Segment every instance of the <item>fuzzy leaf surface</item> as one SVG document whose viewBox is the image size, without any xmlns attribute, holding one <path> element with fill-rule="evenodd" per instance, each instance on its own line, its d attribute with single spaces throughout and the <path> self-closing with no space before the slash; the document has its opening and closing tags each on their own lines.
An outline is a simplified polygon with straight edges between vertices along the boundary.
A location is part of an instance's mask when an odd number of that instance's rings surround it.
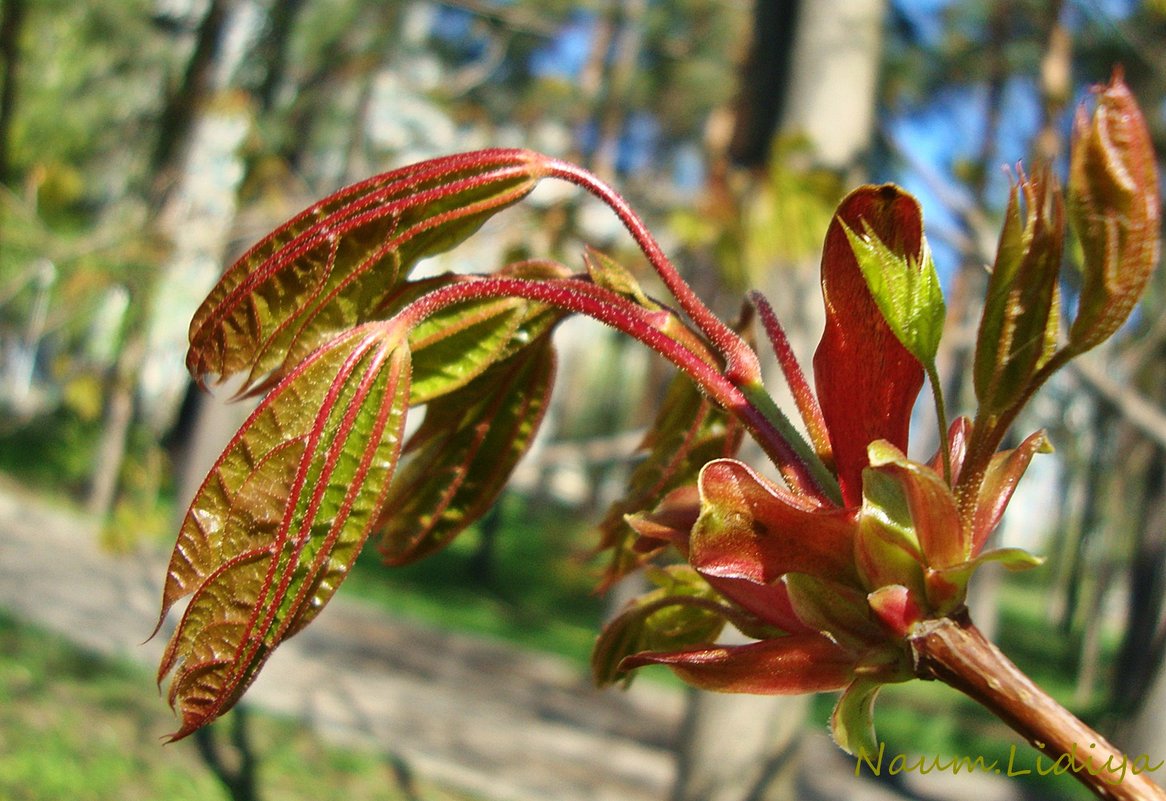
<svg viewBox="0 0 1166 801">
<path fill-rule="evenodd" d="M 1096 88 L 1097 105 L 1091 118 L 1081 106 L 1075 120 L 1071 148 L 1069 184 L 1069 216 L 1083 248 L 1082 284 L 1077 315 L 1070 328 L 1069 347 L 1073 353 L 1082 353 L 1110 337 L 1125 321 L 1146 288 L 1159 257 L 1161 214 L 1159 181 L 1155 148 L 1142 111 L 1118 70 L 1108 86 Z"/>
<path fill-rule="evenodd" d="M 406 447 L 413 456 L 392 482 L 385 504 L 386 513 L 381 525 L 381 551 L 388 564 L 403 564 L 417 560 L 444 547 L 489 509 L 501 492 L 512 471 L 533 440 L 549 401 L 555 373 L 555 356 L 549 337 L 543 337 L 503 362 L 495 365 L 469 384 L 428 404 L 424 421 Z"/>
<path fill-rule="evenodd" d="M 1065 211 L 1057 182 L 1051 173 L 1043 170 L 1030 180 L 1022 176 L 1019 183 L 1012 186 L 977 337 L 973 372 L 976 395 L 983 410 L 989 413 L 1001 413 L 1022 398 L 1036 372 L 1051 356 L 1056 347 L 1059 328 L 1058 280 L 1065 226 Z"/>
<path fill-rule="evenodd" d="M 844 228 L 859 267 L 875 302 L 891 330 L 902 345 L 924 365 L 932 364 L 936 357 L 944 323 L 945 305 L 937 271 L 924 238 L 918 263 L 914 255 L 893 250 L 882 241 L 868 222 L 861 233 Z"/>
<path fill-rule="evenodd" d="M 493 365 L 505 359 L 540 337 L 562 318 L 562 313 L 543 304 L 512 297 L 503 297 L 468 301 L 441 308 L 428 315 L 410 330 L 409 345 L 413 363 L 410 406 L 420 405 L 465 386 Z M 389 305 L 393 313 L 435 289 L 455 283 L 472 283 L 482 279 L 472 276 L 444 275 L 434 278 L 408 282 Z M 527 264 L 508 266 L 499 276 L 533 279 L 563 278 L 570 273 L 564 267 L 548 263 Z"/>
<path fill-rule="evenodd" d="M 281 382 L 249 418 L 215 465 L 190 506 L 171 559 L 162 600 L 162 617 L 183 596 L 191 599 L 166 649 L 159 668 L 159 681 L 174 670 L 168 697 L 182 716 L 182 727 L 172 738 L 181 738 L 227 711 L 251 682 L 274 647 L 308 623 L 333 596 L 372 529 L 399 455 L 409 389 L 409 356 L 403 333 L 387 323 L 374 323 L 352 330 L 312 355 Z"/>
<path fill-rule="evenodd" d="M 462 154 L 428 161 L 378 176 L 346 188 L 308 208 L 255 245 L 229 268 L 195 315 L 191 325 L 187 369 L 200 380 L 209 375 L 221 377 L 248 370 L 244 392 L 262 390 L 338 332 L 374 318 L 381 305 L 419 260 L 451 248 L 467 237 L 492 215 L 525 197 L 539 179 L 538 155 L 525 151 L 499 149 Z"/>
<path fill-rule="evenodd" d="M 640 447 L 647 455 L 632 473 L 625 496 L 611 507 L 600 526 L 602 536 L 601 549 L 613 549 L 607 580 L 613 581 L 637 566 L 644 557 L 631 547 L 635 534 L 624 516 L 648 512 L 668 493 L 682 486 L 694 484 L 701 467 L 709 461 L 734 454 L 740 446 L 744 431 L 739 423 L 704 397 L 688 377 L 678 373 L 670 385 L 652 426 Z"/>
</svg>

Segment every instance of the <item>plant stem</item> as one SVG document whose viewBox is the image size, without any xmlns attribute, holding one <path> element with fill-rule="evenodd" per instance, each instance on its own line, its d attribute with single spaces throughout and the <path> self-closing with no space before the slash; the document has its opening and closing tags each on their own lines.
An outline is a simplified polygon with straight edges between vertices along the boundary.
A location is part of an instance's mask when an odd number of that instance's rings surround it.
<svg viewBox="0 0 1166 801">
<path fill-rule="evenodd" d="M 738 418 L 779 470 L 791 488 L 822 500 L 830 499 L 829 490 L 821 488 L 812 469 L 769 416 L 768 409 L 757 408 L 756 400 L 719 370 L 709 352 L 697 353 L 662 329 L 671 312 L 649 310 L 628 301 L 617 293 L 580 279 L 539 280 L 495 277 L 468 278 L 438 288 L 402 308 L 388 324 L 398 324 L 410 329 L 431 314 L 456 303 L 500 297 L 523 298 L 591 317 L 635 338 L 666 358 L 683 371 L 713 401 Z"/>
<path fill-rule="evenodd" d="M 941 382 L 934 361 L 933 359 L 924 365 L 928 380 L 932 389 L 936 412 L 939 441 L 944 478 L 948 485 L 952 486 L 952 477 L 951 450 L 948 435 L 948 424 Z"/>
<path fill-rule="evenodd" d="M 609 206 L 623 224 L 685 313 L 726 360 L 726 377 L 738 386 L 761 382 L 761 371 L 758 357 L 741 336 L 711 311 L 679 273 L 653 236 L 643 221 L 621 195 L 590 172 L 570 162 L 548 159 L 543 164 L 549 176 L 559 178 L 582 188 Z"/>
<path fill-rule="evenodd" d="M 1118 801 L 1166 801 L 1166 792 L 1152 781 L 1148 772 L 1157 765 L 1146 754 L 1132 760 L 1064 708 L 1034 683 L 972 624 L 965 611 L 961 617 L 926 621 L 908 638 L 913 652 L 916 675 L 921 678 L 941 681 L 965 694 L 993 712 L 1049 759 L 1038 758 L 1035 772 L 1041 775 L 1071 773 L 1100 798 Z"/>
</svg>

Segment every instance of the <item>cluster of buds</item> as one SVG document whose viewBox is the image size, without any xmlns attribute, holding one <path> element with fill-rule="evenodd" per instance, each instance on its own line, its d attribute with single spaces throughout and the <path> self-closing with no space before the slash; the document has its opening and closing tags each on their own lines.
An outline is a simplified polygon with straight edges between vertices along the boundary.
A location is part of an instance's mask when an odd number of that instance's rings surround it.
<svg viewBox="0 0 1166 801">
<path fill-rule="evenodd" d="M 1051 449 L 1043 431 L 1030 434 L 1016 449 L 998 450 L 1005 432 L 1038 387 L 1071 358 L 1106 340 L 1126 321 L 1157 260 L 1159 205 L 1154 155 L 1142 117 L 1120 76 L 1098 91 L 1092 118 L 1082 109 L 1073 133 L 1068 212 L 1054 176 L 1046 168 L 1014 181 L 984 306 L 974 360 L 975 418 L 960 417 L 947 427 L 934 365 L 945 309 L 915 200 L 893 185 L 861 187 L 843 200 L 826 234 L 821 279 L 827 322 L 812 364 L 816 398 L 792 358 L 780 327 L 762 298 L 753 296 L 794 394 L 817 457 L 837 483 L 782 487 L 733 457 L 704 463 L 693 483 L 673 489 L 655 509 L 626 516 L 637 537 L 631 548 L 644 557 L 672 547 L 684 562 L 649 571 L 659 588 L 632 603 L 602 634 L 592 665 L 600 682 L 620 681 L 641 665 L 665 664 L 688 683 L 718 691 L 785 694 L 842 689 L 831 723 L 836 742 L 853 753 L 875 750 L 871 707 L 880 686 L 918 676 L 911 638 L 929 621 L 964 615 L 968 581 L 979 566 L 992 561 L 1011 569 L 1031 568 L 1040 560 L 1019 548 L 985 548 L 1031 458 Z M 945 444 L 928 463 L 906 456 L 910 416 L 926 376 L 931 379 Z M 1066 335 L 1061 329 L 1060 285 L 1067 217 L 1072 223 L 1082 251 L 1077 313 Z M 719 644 L 715 641 L 727 623 L 754 640 L 745 644 Z"/>
</svg>

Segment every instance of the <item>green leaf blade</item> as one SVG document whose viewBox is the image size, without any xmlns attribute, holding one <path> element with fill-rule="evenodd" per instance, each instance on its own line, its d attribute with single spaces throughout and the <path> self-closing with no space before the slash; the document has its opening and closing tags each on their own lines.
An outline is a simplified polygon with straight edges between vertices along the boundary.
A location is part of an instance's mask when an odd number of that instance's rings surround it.
<svg viewBox="0 0 1166 801">
<path fill-rule="evenodd" d="M 183 737 L 231 708 L 275 647 L 313 619 L 339 586 L 373 526 L 399 454 L 409 388 L 409 356 L 402 333 L 389 324 L 374 324 L 353 330 L 318 351 L 277 386 L 240 430 L 196 495 L 175 548 L 163 597 L 163 615 L 180 597 L 192 596 L 159 666 L 159 681 L 173 670 L 169 696 L 184 721 L 173 739 Z"/>
<path fill-rule="evenodd" d="M 407 564 L 441 549 L 488 510 L 501 492 L 509 476 L 533 440 L 548 404 L 554 380 L 556 359 L 549 337 L 543 337 L 503 362 L 492 367 L 473 382 L 428 404 L 425 420 L 408 445 L 413 457 L 394 479 L 384 504 L 385 513 L 380 524 L 381 552 L 388 564 Z"/>
<path fill-rule="evenodd" d="M 227 271 L 192 320 L 187 367 L 197 379 L 249 371 L 243 391 L 256 391 L 270 385 L 306 356 L 345 328 L 374 319 L 385 300 L 418 260 L 448 249 L 470 235 L 489 217 L 526 196 L 540 177 L 540 156 L 522 150 L 490 150 L 436 159 L 378 176 L 345 189 L 305 210 L 252 248 Z"/>
<path fill-rule="evenodd" d="M 897 339 L 913 356 L 926 366 L 934 365 L 943 328 L 946 310 L 937 270 L 924 237 L 922 241 L 920 261 L 888 247 L 867 222 L 863 233 L 859 234 L 846 227 L 845 232 L 874 301 Z"/>
</svg>

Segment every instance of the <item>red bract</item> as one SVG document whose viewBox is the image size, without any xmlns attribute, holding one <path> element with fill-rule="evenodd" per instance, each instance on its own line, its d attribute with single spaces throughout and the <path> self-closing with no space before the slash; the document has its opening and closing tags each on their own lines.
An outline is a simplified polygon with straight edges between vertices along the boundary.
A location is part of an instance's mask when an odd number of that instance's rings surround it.
<svg viewBox="0 0 1166 801">
<path fill-rule="evenodd" d="M 924 367 L 898 340 L 879 310 L 860 269 L 846 231 L 878 238 L 885 246 L 920 265 L 923 261 L 922 216 L 916 200 L 893 185 L 859 188 L 842 201 L 828 229 L 823 252 L 821 281 L 826 313 L 825 329 L 814 357 L 814 375 L 819 403 L 826 423 L 843 498 L 848 505 L 857 504 L 861 495 L 861 470 L 867 465 L 866 445 L 882 438 L 905 450 L 912 408 L 924 381 Z"/>
<path fill-rule="evenodd" d="M 722 616 L 759 641 L 741 645 L 702 644 L 668 651 L 632 651 L 615 672 L 605 661 L 606 675 L 621 676 L 634 667 L 662 663 L 696 686 L 723 691 L 789 694 L 841 688 L 857 682 L 845 695 L 834 719 L 837 741 L 848 745 L 865 740 L 863 732 L 839 730 L 865 721 L 877 685 L 912 678 L 911 655 L 904 639 L 922 620 L 951 613 L 963 603 L 969 576 L 983 559 L 999 559 L 1014 567 L 1033 563 L 1013 552 L 980 553 L 1026 465 L 1045 440 L 1036 435 L 1015 452 L 992 462 L 975 518 L 964 525 L 951 484 L 963 466 L 971 423 L 961 418 L 951 427 L 946 448 L 928 466 L 905 457 L 911 411 L 923 382 L 925 367 L 898 339 L 870 288 L 922 286 L 910 276 L 870 273 L 930 269 L 918 203 L 895 186 L 867 186 L 844 198 L 827 234 L 821 268 L 827 325 L 814 360 L 817 400 L 808 392 L 771 309 L 759 296 L 754 298 L 788 381 L 797 388 L 798 406 L 810 429 L 824 429 L 828 445 L 815 435 L 818 453 L 832 460 L 843 502 L 834 504 L 815 494 L 779 486 L 737 460 L 720 458 L 704 465 L 695 487 L 672 492 L 655 512 L 628 519 L 647 551 L 671 542 L 710 587 L 735 610 Z M 928 294 L 905 292 L 886 304 L 926 322 L 943 318 L 927 310 Z M 645 628 L 653 622 L 642 606 L 635 611 Z M 599 646 L 606 655 L 615 650 L 610 636 Z M 860 265 L 859 245 L 875 257 Z M 615 628 L 626 635 L 627 619 Z M 648 609 L 665 609 L 659 600 Z"/>
</svg>

